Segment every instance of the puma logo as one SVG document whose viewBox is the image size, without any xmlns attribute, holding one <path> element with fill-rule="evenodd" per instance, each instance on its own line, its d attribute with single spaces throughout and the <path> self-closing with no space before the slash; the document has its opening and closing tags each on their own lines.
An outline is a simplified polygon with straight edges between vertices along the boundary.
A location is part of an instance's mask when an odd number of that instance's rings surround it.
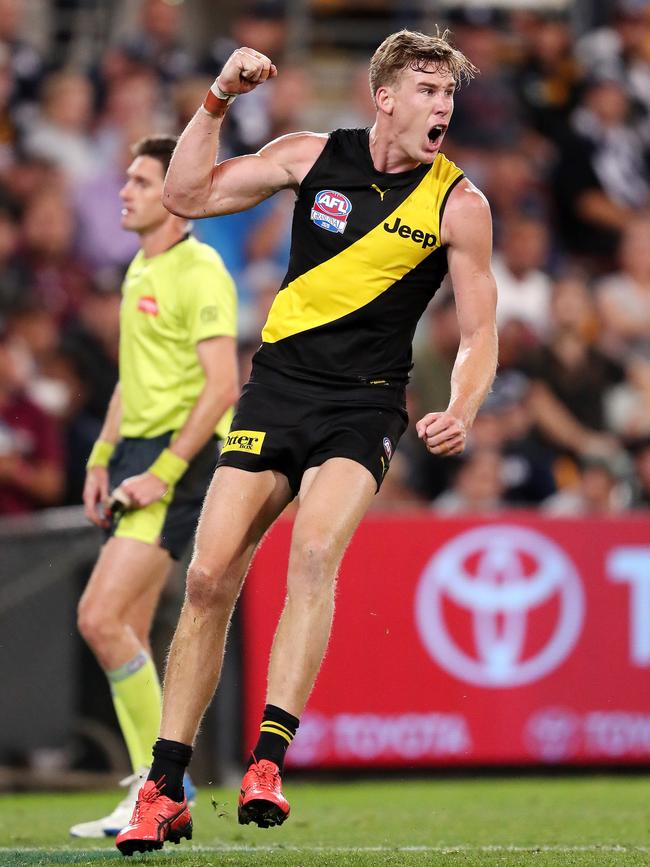
<svg viewBox="0 0 650 867">
<path fill-rule="evenodd" d="M 379 193 L 382 203 L 386 193 L 388 192 L 390 188 L 388 188 L 385 190 L 381 190 L 376 184 L 372 184 L 370 189 L 373 189 Z"/>
</svg>

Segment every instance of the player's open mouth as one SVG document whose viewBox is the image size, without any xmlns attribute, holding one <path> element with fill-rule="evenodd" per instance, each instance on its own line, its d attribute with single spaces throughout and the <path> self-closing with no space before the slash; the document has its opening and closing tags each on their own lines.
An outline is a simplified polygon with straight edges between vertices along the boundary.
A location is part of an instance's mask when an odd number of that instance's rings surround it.
<svg viewBox="0 0 650 867">
<path fill-rule="evenodd" d="M 437 143 L 442 137 L 446 130 L 446 125 L 435 125 L 429 130 L 428 135 L 429 141 L 432 143 Z"/>
</svg>

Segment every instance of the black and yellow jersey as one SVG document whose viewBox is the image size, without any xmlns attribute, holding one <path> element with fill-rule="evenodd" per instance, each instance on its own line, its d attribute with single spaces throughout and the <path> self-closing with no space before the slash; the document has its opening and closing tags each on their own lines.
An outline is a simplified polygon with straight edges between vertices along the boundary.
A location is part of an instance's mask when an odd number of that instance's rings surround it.
<svg viewBox="0 0 650 867">
<path fill-rule="evenodd" d="M 262 333 L 263 342 L 254 359 L 254 374 L 269 368 L 301 381 L 339 386 L 406 385 L 411 365 L 411 346 L 416 324 L 447 272 L 446 250 L 440 243 L 441 218 L 450 191 L 463 176 L 461 170 L 440 153 L 433 162 L 401 173 L 381 173 L 374 168 L 369 148 L 369 131 L 361 129 L 334 130 L 321 154 L 300 185 L 293 217 L 291 250 L 288 271 L 273 304 Z"/>
</svg>

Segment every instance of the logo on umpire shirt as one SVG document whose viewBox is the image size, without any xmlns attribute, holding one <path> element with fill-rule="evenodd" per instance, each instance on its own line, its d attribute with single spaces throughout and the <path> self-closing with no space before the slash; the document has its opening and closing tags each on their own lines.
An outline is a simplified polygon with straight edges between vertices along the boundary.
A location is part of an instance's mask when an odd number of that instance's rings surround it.
<svg viewBox="0 0 650 867">
<path fill-rule="evenodd" d="M 153 296 L 140 296 L 137 307 L 138 311 L 142 312 L 149 315 L 158 316 L 159 314 L 159 309 L 157 299 Z"/>
<path fill-rule="evenodd" d="M 311 219 L 317 226 L 330 232 L 343 234 L 347 224 L 347 220 L 352 208 L 351 201 L 344 195 L 334 190 L 321 190 L 315 197 L 311 212 Z"/>
<path fill-rule="evenodd" d="M 267 432 L 244 430 L 236 430 L 229 433 L 222 449 L 222 454 L 229 451 L 236 451 L 259 455 Z"/>
</svg>

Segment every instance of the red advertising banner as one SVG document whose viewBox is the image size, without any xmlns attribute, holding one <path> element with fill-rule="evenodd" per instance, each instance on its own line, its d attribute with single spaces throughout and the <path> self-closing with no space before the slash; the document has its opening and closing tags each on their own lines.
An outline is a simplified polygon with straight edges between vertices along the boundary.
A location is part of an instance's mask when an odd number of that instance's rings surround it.
<svg viewBox="0 0 650 867">
<path fill-rule="evenodd" d="M 650 520 L 636 517 L 627 519 L 559 520 L 518 513 L 491 519 L 439 519 L 423 512 L 401 516 L 369 515 L 355 534 L 340 571 L 334 627 L 328 653 L 286 762 L 295 766 L 425 766 L 506 763 L 650 763 Z M 276 525 L 256 557 L 244 594 L 246 744 L 255 743 L 264 698 L 268 654 L 283 599 L 292 524 L 284 519 Z"/>
</svg>

